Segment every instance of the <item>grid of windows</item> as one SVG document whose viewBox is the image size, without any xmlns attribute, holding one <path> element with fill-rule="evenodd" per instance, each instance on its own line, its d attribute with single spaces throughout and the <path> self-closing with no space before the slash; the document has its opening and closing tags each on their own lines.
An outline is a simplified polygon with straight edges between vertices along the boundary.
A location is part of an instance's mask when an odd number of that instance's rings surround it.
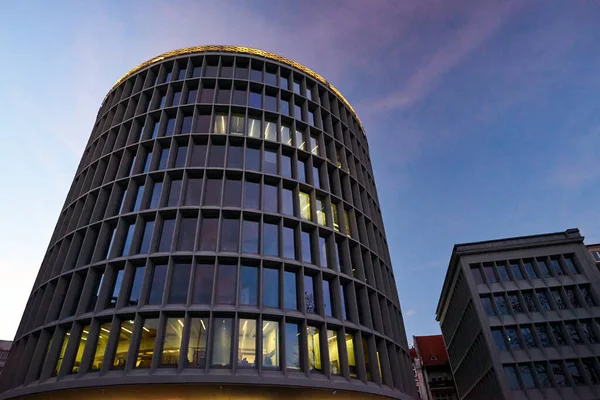
<svg viewBox="0 0 600 400">
<path fill-rule="evenodd" d="M 364 133 L 352 113 L 330 89 L 291 68 L 257 58 L 210 54 L 167 60 L 134 74 L 112 91 L 103 104 L 42 265 L 17 336 L 17 342 L 30 339 L 36 352 L 48 354 L 37 378 L 45 378 L 48 370 L 58 375 L 122 368 L 219 368 L 294 369 L 377 382 L 399 390 L 412 390 L 397 373 L 408 364 L 407 344 Z M 40 330 L 44 324 L 75 316 L 75 322 L 62 322 L 53 333 Z M 24 383 L 12 379 L 9 388 Z"/>
<path fill-rule="evenodd" d="M 597 358 L 581 358 L 583 359 L 563 360 L 556 360 L 503 365 L 506 380 L 510 389 L 516 390 L 540 388 L 540 389 L 549 388 L 572 387 L 586 385 L 597 385 L 599 382 L 599 366 Z"/>
</svg>

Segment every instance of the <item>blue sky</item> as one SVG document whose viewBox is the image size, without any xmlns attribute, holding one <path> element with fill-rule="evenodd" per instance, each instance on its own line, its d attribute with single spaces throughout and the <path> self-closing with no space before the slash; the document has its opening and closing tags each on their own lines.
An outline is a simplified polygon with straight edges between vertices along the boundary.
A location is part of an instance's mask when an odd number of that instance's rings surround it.
<svg viewBox="0 0 600 400">
<path fill-rule="evenodd" d="M 439 333 L 434 314 L 452 248 L 457 243 L 580 228 L 588 243 L 600 242 L 600 54 L 597 42 L 600 35 L 600 3 L 588 1 L 402 1 L 398 0 L 208 1 L 108 1 L 96 2 L 9 2 L 0 7 L 4 22 L 0 26 L 0 119 L 2 123 L 0 154 L 0 305 L 0 338 L 12 339 L 103 96 L 119 77 L 135 65 L 171 49 L 201 44 L 231 44 L 262 48 L 301 62 L 330 80 L 354 106 L 366 129 L 408 336 Z"/>
</svg>

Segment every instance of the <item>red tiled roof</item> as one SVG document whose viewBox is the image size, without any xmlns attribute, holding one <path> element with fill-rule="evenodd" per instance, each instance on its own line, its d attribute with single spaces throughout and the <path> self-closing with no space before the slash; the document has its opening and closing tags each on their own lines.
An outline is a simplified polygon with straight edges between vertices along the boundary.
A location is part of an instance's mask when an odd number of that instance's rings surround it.
<svg viewBox="0 0 600 400">
<path fill-rule="evenodd" d="M 448 361 L 448 356 L 442 335 L 433 335 L 429 336 L 414 336 L 414 345 L 418 356 L 424 366 L 434 366 L 446 364 Z"/>
</svg>

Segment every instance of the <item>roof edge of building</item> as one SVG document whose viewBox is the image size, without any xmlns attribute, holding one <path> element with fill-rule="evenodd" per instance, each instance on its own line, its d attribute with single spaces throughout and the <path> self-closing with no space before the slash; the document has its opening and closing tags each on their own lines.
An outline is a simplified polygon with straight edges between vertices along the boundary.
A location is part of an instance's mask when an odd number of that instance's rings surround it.
<svg viewBox="0 0 600 400">
<path fill-rule="evenodd" d="M 440 321 L 442 309 L 448 295 L 449 286 L 456 272 L 456 265 L 460 257 L 466 255 L 477 254 L 496 251 L 506 251 L 515 250 L 532 247 L 549 246 L 555 245 L 561 243 L 568 243 L 583 242 L 584 238 L 580 233 L 579 228 L 569 228 L 564 231 L 551 233 L 521 236 L 507 238 L 457 244 L 454 245 L 438 303 L 436 309 L 436 321 Z"/>
</svg>

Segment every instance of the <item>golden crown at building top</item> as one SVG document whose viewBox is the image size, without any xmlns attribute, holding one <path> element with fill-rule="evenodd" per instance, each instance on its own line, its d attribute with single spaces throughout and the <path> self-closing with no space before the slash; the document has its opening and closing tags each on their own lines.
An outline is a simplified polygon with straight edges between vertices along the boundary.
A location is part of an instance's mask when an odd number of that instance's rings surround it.
<svg viewBox="0 0 600 400">
<path fill-rule="evenodd" d="M 205 45 L 203 46 L 193 46 L 170 51 L 142 63 L 130 70 L 115 83 L 109 92 L 109 94 L 120 84 L 130 76 L 142 69 L 157 62 L 173 57 L 186 54 L 215 51 L 216 52 L 228 52 L 241 53 L 260 56 L 269 59 L 277 61 L 291 66 L 303 72 L 319 81 L 337 95 L 353 114 L 364 133 L 364 128 L 359 118 L 351 105 L 337 89 L 320 75 L 303 65 L 290 59 L 277 54 L 262 50 L 248 47 L 233 46 L 225 45 Z"/>
</svg>

